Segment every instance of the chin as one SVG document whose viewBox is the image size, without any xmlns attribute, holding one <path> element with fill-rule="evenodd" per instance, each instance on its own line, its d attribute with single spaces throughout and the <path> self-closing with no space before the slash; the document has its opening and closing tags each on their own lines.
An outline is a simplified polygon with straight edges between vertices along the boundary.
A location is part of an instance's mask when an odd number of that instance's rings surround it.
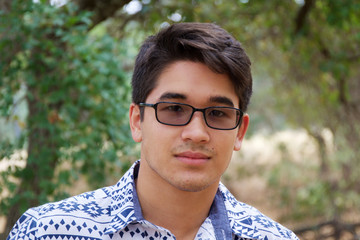
<svg viewBox="0 0 360 240">
<path fill-rule="evenodd" d="M 195 181 L 187 180 L 189 181 L 175 183 L 171 183 L 174 187 L 182 191 L 191 192 L 198 192 L 202 191 L 206 189 L 215 183 L 215 181 Z"/>
</svg>

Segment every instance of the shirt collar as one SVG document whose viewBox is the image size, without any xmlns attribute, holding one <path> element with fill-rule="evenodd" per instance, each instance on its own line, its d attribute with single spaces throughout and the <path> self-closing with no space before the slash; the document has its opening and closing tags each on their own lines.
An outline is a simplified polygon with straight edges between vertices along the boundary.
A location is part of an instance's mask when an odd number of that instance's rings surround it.
<svg viewBox="0 0 360 240">
<path fill-rule="evenodd" d="M 137 176 L 140 163 L 138 159 L 124 175 L 117 184 L 110 188 L 107 193 L 112 199 L 110 208 L 110 212 L 112 219 L 108 228 L 105 229 L 105 234 L 112 234 L 124 228 L 131 223 L 143 220 L 141 209 L 138 199 L 135 186 L 135 180 Z M 209 216 L 214 227 L 215 232 L 219 232 L 220 228 L 222 233 L 226 235 L 229 231 L 229 227 L 234 234 L 243 238 L 260 239 L 260 234 L 253 222 L 252 218 L 245 209 L 243 211 L 239 211 L 239 203 L 224 186 L 220 183 L 218 190 L 211 208 Z"/>
<path fill-rule="evenodd" d="M 236 199 L 222 183 L 220 183 L 218 193 L 222 196 L 224 205 L 225 203 L 226 211 L 227 215 L 230 226 L 234 234 L 238 236 L 243 238 L 256 239 L 262 239 L 261 234 L 258 228 L 257 222 L 255 218 L 258 214 L 255 209 L 244 203 L 237 201 Z"/>
<path fill-rule="evenodd" d="M 131 223 L 138 220 L 135 214 L 134 195 L 136 196 L 135 181 L 138 172 L 139 162 L 141 161 L 137 160 L 132 166 L 123 176 L 119 181 L 108 193 L 112 199 L 110 207 L 110 214 L 112 218 L 108 228 L 104 229 L 104 234 L 112 234 L 124 228 Z"/>
</svg>

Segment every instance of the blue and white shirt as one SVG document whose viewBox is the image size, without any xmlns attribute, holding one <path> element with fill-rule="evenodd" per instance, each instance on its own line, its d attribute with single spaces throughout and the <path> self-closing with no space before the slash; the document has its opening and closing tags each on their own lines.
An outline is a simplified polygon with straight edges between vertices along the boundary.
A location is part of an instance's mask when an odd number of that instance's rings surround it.
<svg viewBox="0 0 360 240">
<path fill-rule="evenodd" d="M 129 239 L 160 239 L 165 240 L 176 239 L 174 235 L 167 229 L 154 225 L 143 218 L 135 187 L 134 179 L 136 178 L 140 161 L 137 161 L 124 175 L 116 185 L 81 194 L 58 202 L 45 204 L 41 206 L 29 209 L 19 219 L 6 240 L 106 240 Z M 230 239 L 245 240 L 253 239 L 266 240 L 273 240 L 298 239 L 294 233 L 265 216 L 253 207 L 237 201 L 221 182 L 220 184 L 208 217 L 203 223 L 196 236 L 195 240 L 212 240 L 216 239 L 226 240 Z"/>
</svg>

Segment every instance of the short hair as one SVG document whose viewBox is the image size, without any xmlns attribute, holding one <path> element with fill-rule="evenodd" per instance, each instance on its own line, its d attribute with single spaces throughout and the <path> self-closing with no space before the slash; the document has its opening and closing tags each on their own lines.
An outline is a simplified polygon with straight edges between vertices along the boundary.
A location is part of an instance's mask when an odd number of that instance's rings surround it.
<svg viewBox="0 0 360 240">
<path fill-rule="evenodd" d="M 138 55 L 136 59 L 132 81 L 132 99 L 133 103 L 138 104 L 145 101 L 151 91 L 155 88 L 157 80 L 160 75 L 166 67 L 177 61 L 186 60 L 203 63 L 210 69 L 216 73 L 228 75 L 234 87 L 236 93 L 239 98 L 239 108 L 245 112 L 249 103 L 252 92 L 252 78 L 250 66 L 251 62 L 240 43 L 225 30 L 215 24 L 209 23 L 177 23 L 163 29 L 156 34 L 147 38 L 141 47 Z"/>
</svg>

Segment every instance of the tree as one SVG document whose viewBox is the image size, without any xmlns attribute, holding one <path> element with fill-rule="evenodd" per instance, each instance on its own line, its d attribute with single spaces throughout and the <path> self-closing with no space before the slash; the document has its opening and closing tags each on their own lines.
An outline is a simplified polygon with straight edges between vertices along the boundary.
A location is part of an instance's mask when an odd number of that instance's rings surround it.
<svg viewBox="0 0 360 240">
<path fill-rule="evenodd" d="M 283 74 L 275 82 L 276 93 L 283 103 L 278 105 L 287 115 L 287 119 L 295 126 L 304 127 L 317 143 L 320 161 L 315 171 L 310 169 L 311 163 L 304 164 L 297 169 L 306 169 L 314 173 L 312 178 L 297 188 L 297 192 L 290 198 L 293 203 L 292 210 L 295 216 L 304 218 L 309 216 L 320 217 L 332 223 L 335 238 L 340 239 L 344 231 L 350 231 L 355 238 L 355 227 L 359 223 L 346 224 L 346 214 L 355 210 L 360 202 L 359 193 L 359 169 L 355 166 L 359 164 L 360 127 L 358 123 L 360 116 L 359 100 L 360 88 L 359 80 L 360 72 L 358 66 L 360 62 L 360 48 L 358 31 L 360 24 L 360 4 L 355 1 L 315 1 L 307 0 L 299 9 L 294 19 L 291 33 L 284 40 L 274 37 L 275 41 L 282 41 L 284 50 L 278 62 L 281 67 L 285 66 Z M 333 140 L 329 143 L 323 133 L 325 129 L 331 133 Z M 285 184 L 287 190 L 298 179 L 294 179 Z"/>
<path fill-rule="evenodd" d="M 81 173 L 85 173 L 93 186 L 102 186 L 105 181 L 105 172 L 116 172 L 127 168 L 128 164 L 125 157 L 119 163 L 118 158 L 125 155 L 132 149 L 127 121 L 127 106 L 129 102 L 129 78 L 123 67 L 129 62 L 125 59 L 127 46 L 106 34 L 98 34 L 95 29 L 96 24 L 105 19 L 103 8 L 99 7 L 92 12 L 86 11 L 96 5 L 97 1 L 79 1 L 77 5 L 69 3 L 62 7 L 56 7 L 43 2 L 13 0 L 2 2 L 0 26 L 0 70 L 2 75 L 0 82 L 0 105 L 1 115 L 10 121 L 14 119 L 19 120 L 15 112 L 18 106 L 25 103 L 28 110 L 21 135 L 16 138 L 1 136 L 0 159 L 8 158 L 16 151 L 23 148 L 27 149 L 26 168 L 10 166 L 7 171 L 1 173 L 1 191 L 8 191 L 9 195 L 0 202 L 1 213 L 8 215 L 5 236 L 25 209 L 50 201 L 63 198 L 67 195 L 63 187 L 70 184 Z M 127 2 L 121 0 L 121 4 L 109 1 L 107 7 L 111 8 L 115 4 L 118 9 Z M 111 15 L 113 11 L 105 13 Z"/>
</svg>

